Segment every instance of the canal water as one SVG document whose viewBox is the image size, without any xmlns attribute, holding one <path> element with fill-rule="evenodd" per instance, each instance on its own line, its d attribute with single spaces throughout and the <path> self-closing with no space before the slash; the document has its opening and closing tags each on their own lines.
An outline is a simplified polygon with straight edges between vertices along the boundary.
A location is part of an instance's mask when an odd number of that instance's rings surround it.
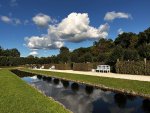
<svg viewBox="0 0 150 113">
<path fill-rule="evenodd" d="M 150 100 L 142 98 L 142 97 L 127 95 L 110 91 L 102 90 L 101 89 L 90 86 L 85 85 L 83 84 L 75 83 L 67 81 L 56 79 L 57 78 L 46 77 L 39 75 L 35 75 L 33 76 L 25 76 L 21 77 L 22 79 L 32 86 L 36 87 L 38 90 L 42 91 L 45 95 L 53 98 L 63 104 L 66 108 L 70 110 L 74 113 L 150 113 Z"/>
</svg>

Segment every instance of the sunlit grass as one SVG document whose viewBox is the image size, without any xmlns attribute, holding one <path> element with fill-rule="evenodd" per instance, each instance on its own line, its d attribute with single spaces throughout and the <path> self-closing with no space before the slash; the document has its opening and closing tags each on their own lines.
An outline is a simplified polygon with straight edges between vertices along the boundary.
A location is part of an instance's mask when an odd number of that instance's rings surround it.
<svg viewBox="0 0 150 113">
<path fill-rule="evenodd" d="M 0 113 L 70 113 L 66 109 L 59 104 L 40 93 L 35 89 L 29 85 L 27 84 L 14 74 L 9 71 L 10 70 L 4 69 L 0 69 Z"/>
</svg>

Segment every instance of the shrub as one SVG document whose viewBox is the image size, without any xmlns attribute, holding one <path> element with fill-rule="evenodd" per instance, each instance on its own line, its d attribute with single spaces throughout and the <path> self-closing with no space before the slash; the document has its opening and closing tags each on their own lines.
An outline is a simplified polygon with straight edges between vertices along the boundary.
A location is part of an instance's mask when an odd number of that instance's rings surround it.
<svg viewBox="0 0 150 113">
<path fill-rule="evenodd" d="M 118 61 L 116 64 L 116 72 L 118 73 L 125 74 L 129 74 L 144 75 L 150 75 L 150 69 L 149 71 L 150 67 L 150 61 L 148 61 L 147 60 L 146 65 L 144 61 Z"/>
</svg>

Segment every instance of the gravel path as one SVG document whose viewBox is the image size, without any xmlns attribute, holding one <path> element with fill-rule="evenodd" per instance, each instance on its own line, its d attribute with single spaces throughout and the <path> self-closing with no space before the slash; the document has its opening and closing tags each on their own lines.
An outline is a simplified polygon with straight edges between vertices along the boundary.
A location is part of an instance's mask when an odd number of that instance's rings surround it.
<svg viewBox="0 0 150 113">
<path fill-rule="evenodd" d="M 117 78 L 124 79 L 135 80 L 142 81 L 146 81 L 150 82 L 150 76 L 138 75 L 133 75 L 123 74 L 109 73 L 104 73 L 92 72 L 88 71 L 90 72 L 79 71 L 67 70 L 57 70 L 43 69 L 36 69 L 36 70 L 51 71 L 58 72 L 69 73 L 78 74 L 82 74 L 90 76 L 95 76 L 104 77 Z"/>
</svg>

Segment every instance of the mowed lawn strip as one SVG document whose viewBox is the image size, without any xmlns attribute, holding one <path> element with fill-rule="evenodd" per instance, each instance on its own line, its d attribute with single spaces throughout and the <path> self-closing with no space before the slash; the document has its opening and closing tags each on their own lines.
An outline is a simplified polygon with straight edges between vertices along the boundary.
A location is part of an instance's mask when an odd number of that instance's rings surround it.
<svg viewBox="0 0 150 113">
<path fill-rule="evenodd" d="M 146 95 L 150 97 L 150 82 L 140 81 L 132 80 L 128 80 L 115 78 L 101 77 L 93 76 L 78 74 L 65 73 L 59 72 L 46 71 L 36 70 L 25 69 L 21 69 L 21 70 L 30 72 L 38 74 L 42 74 L 51 76 L 56 77 L 64 78 L 66 79 L 78 81 L 83 82 L 89 83 L 95 85 L 103 85 L 107 87 L 115 89 L 124 90 L 130 92 L 135 92 L 137 94 Z"/>
<path fill-rule="evenodd" d="M 6 69 L 0 69 L 0 113 L 68 113 L 70 112 L 66 109 L 64 107 L 53 100 L 47 97 L 40 93 L 35 89 L 23 81 L 13 73 Z"/>
</svg>

